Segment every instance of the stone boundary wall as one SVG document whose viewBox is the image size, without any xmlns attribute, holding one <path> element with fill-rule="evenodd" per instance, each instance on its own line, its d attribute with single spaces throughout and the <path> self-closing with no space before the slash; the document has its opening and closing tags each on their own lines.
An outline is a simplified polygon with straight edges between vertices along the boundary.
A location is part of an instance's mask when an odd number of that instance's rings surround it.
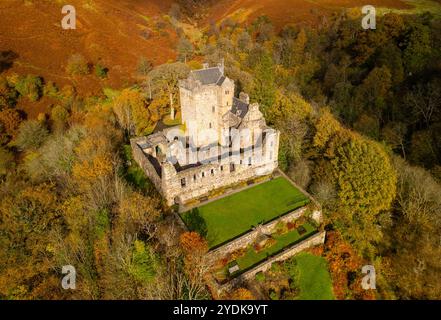
<svg viewBox="0 0 441 320">
<path fill-rule="evenodd" d="M 283 261 L 304 250 L 311 247 L 322 244 L 325 242 L 326 231 L 322 231 L 314 235 L 293 246 L 286 249 L 268 260 L 241 274 L 227 283 L 223 285 L 216 285 L 216 290 L 218 295 L 224 292 L 228 292 L 241 283 L 241 282 L 253 279 L 257 273 L 267 271 L 271 266 L 274 262 Z M 215 283 L 215 279 L 213 282 Z"/>
<path fill-rule="evenodd" d="M 153 183 L 161 194 L 163 194 L 162 185 L 162 180 L 157 174 L 155 169 L 147 157 L 137 143 L 138 139 L 131 139 L 131 144 L 132 154 L 133 158 L 135 161 L 141 168 L 147 176 Z"/>
<path fill-rule="evenodd" d="M 260 232 L 259 230 L 252 230 L 244 235 L 208 252 L 205 257 L 206 261 L 211 265 L 221 258 L 230 253 L 242 247 L 245 247 L 256 239 Z M 264 225 L 262 225 L 261 230 L 264 233 L 271 233 L 276 225 L 281 221 L 286 223 L 290 221 L 295 220 L 301 217 L 308 208 L 304 206 L 280 217 Z"/>
</svg>

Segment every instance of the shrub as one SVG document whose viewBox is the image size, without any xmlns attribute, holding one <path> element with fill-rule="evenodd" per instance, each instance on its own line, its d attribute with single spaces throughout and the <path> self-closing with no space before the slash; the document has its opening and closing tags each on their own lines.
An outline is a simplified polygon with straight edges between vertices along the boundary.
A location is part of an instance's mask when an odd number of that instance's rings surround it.
<svg viewBox="0 0 441 320">
<path fill-rule="evenodd" d="M 279 263 L 277 262 L 276 262 L 272 264 L 271 267 L 271 271 L 277 273 L 281 271 L 281 267 Z"/>
<path fill-rule="evenodd" d="M 269 293 L 269 296 L 271 300 L 279 300 L 279 296 L 275 290 L 271 290 Z"/>
<path fill-rule="evenodd" d="M 184 221 L 185 219 L 186 224 L 190 231 L 195 231 L 199 233 L 202 237 L 206 237 L 208 232 L 206 222 L 199 212 L 198 208 L 194 208 L 184 216 Z"/>
<path fill-rule="evenodd" d="M 258 272 L 257 274 L 256 272 L 255 279 L 256 281 L 261 282 L 265 281 L 265 277 L 266 278 L 264 273 L 262 272 Z"/>
<path fill-rule="evenodd" d="M 15 141 L 16 146 L 23 150 L 35 150 L 39 148 L 46 139 L 48 135 L 48 132 L 46 128 L 42 123 L 37 120 L 30 120 L 23 122 L 20 126 L 18 135 Z"/>
<path fill-rule="evenodd" d="M 80 54 L 73 54 L 69 59 L 67 64 L 66 71 L 69 75 L 85 75 L 89 74 L 89 67 L 87 62 L 84 57 Z"/>
<path fill-rule="evenodd" d="M 103 79 L 107 77 L 107 72 L 108 74 L 109 69 L 105 67 L 99 63 L 98 62 L 95 66 L 95 75 L 99 78 Z"/>
<path fill-rule="evenodd" d="M 36 101 L 41 97 L 42 85 L 42 78 L 31 75 L 27 75 L 26 77 L 20 77 L 19 80 L 16 85 L 15 88 L 20 95 L 24 97 L 28 97 L 31 101 Z"/>
<path fill-rule="evenodd" d="M 65 125 L 69 115 L 68 111 L 63 107 L 59 105 L 56 105 L 51 111 L 51 119 L 53 120 L 54 124 L 57 129 L 61 129 L 64 128 Z"/>
<path fill-rule="evenodd" d="M 55 84 L 51 81 L 49 81 L 44 85 L 43 90 L 43 95 L 49 97 L 58 98 L 59 91 Z"/>
<path fill-rule="evenodd" d="M 158 258 L 151 248 L 143 242 L 139 240 L 135 240 L 133 247 L 131 263 L 128 268 L 128 272 L 136 281 L 147 283 L 153 280 L 155 276 L 158 263 Z"/>
<path fill-rule="evenodd" d="M 287 224 L 281 221 L 279 221 L 276 225 L 275 227 L 277 235 L 278 234 L 283 234 L 289 231 L 288 230 Z"/>
</svg>

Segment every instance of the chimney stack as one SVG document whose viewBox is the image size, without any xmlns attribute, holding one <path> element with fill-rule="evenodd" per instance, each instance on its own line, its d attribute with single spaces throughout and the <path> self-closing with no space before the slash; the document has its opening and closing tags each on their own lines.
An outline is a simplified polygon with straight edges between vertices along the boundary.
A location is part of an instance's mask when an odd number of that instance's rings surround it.
<svg viewBox="0 0 441 320">
<path fill-rule="evenodd" d="M 220 64 L 219 62 L 218 66 L 223 76 L 224 74 L 224 58 L 222 58 Z"/>
</svg>

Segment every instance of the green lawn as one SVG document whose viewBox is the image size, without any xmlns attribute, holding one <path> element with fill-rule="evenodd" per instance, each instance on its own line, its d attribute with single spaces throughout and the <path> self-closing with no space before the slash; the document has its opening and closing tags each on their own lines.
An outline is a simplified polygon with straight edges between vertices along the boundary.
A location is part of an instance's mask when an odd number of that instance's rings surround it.
<svg viewBox="0 0 441 320">
<path fill-rule="evenodd" d="M 306 229 L 306 233 L 300 236 L 297 230 L 297 228 L 282 235 L 275 235 L 274 238 L 276 241 L 274 245 L 258 252 L 255 251 L 254 248 L 249 248 L 244 256 L 241 257 L 236 260 L 239 266 L 241 271 L 245 271 L 246 269 L 250 268 L 258 263 L 267 257 L 278 253 L 284 248 L 307 238 L 317 230 L 308 223 L 302 225 Z"/>
<path fill-rule="evenodd" d="M 285 213 L 303 206 L 309 202 L 308 198 L 283 177 L 277 178 L 204 205 L 198 208 L 200 214 L 206 222 L 207 228 L 207 238 L 210 248 L 221 244 L 235 237 L 244 233 L 260 223 L 265 223 Z M 185 222 L 186 219 L 186 213 L 182 213 L 182 217 Z"/>
<path fill-rule="evenodd" d="M 335 300 L 332 288 L 332 282 L 327 267 L 327 261 L 322 257 L 303 252 L 295 256 L 294 258 L 297 262 L 299 273 L 299 280 L 300 293 L 297 299 L 304 300 Z"/>
</svg>

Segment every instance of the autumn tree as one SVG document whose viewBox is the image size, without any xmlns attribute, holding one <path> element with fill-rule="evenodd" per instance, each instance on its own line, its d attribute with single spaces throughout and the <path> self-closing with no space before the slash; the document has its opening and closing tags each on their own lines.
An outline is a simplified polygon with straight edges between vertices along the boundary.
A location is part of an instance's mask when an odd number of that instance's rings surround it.
<svg viewBox="0 0 441 320">
<path fill-rule="evenodd" d="M 145 196 L 137 192 L 132 192 L 123 198 L 121 202 L 120 201 L 119 219 L 118 223 L 125 227 L 123 228 L 131 234 L 135 234 L 142 232 L 149 237 L 153 237 L 156 230 L 156 226 L 154 223 L 159 217 L 160 213 L 159 200 L 152 197 Z"/>
<path fill-rule="evenodd" d="M 68 116 L 69 118 L 69 111 L 64 107 L 60 105 L 57 105 L 52 108 L 51 113 L 51 120 L 52 118 L 54 124 L 54 128 L 57 130 L 62 130 L 66 127 Z"/>
<path fill-rule="evenodd" d="M 396 210 L 397 217 L 387 231 L 386 246 L 383 253 L 391 264 L 391 284 L 401 299 L 440 299 L 441 290 L 439 280 L 439 262 L 441 258 L 441 249 L 440 245 L 441 237 L 440 215 L 441 201 L 441 187 L 428 172 L 421 168 L 411 166 L 399 157 L 395 157 L 394 162 L 398 176 Z"/>
<path fill-rule="evenodd" d="M 113 105 L 113 109 L 120 125 L 126 132 L 129 136 L 134 135 L 139 135 L 144 132 L 152 125 L 149 118 L 149 112 L 146 106 L 146 101 L 144 96 L 138 89 L 124 89 L 121 93 L 114 101 Z"/>
<path fill-rule="evenodd" d="M 11 152 L 6 149 L 2 147 L 0 147 L 0 177 L 6 175 L 9 171 L 9 170 L 13 168 L 14 160 L 14 156 Z"/>
<path fill-rule="evenodd" d="M 370 255 L 373 249 L 371 242 L 379 240 L 381 236 L 379 225 L 379 219 L 382 213 L 390 209 L 396 194 L 396 175 L 388 155 L 384 150 L 382 146 L 377 143 L 347 132 L 342 132 L 334 137 L 325 153 L 325 157 L 329 158 L 333 177 L 337 187 L 338 205 L 336 217 L 336 223 L 348 231 L 348 236 L 354 239 L 360 249 L 364 250 L 363 254 Z"/>
<path fill-rule="evenodd" d="M 184 62 L 191 59 L 193 55 L 194 49 L 193 44 L 184 36 L 182 36 L 179 40 L 177 45 L 177 49 L 179 56 L 180 60 Z"/>
<path fill-rule="evenodd" d="M 66 68 L 66 72 L 70 75 L 76 76 L 79 75 L 86 75 L 90 72 L 88 64 L 85 58 L 80 54 L 73 54 L 68 60 Z"/>
<path fill-rule="evenodd" d="M 40 97 L 42 93 L 43 86 L 41 78 L 36 76 L 30 75 L 28 75 L 24 77 L 20 77 L 20 79 L 15 86 L 15 88 L 21 96 L 29 98 L 29 100 L 33 101 L 37 101 Z"/>
<path fill-rule="evenodd" d="M 178 96 L 178 80 L 186 78 L 189 72 L 189 68 L 186 64 L 179 62 L 168 64 L 163 64 L 156 67 L 147 75 L 151 81 L 154 99 L 168 100 L 169 108 L 175 108 L 177 106 Z"/>
<path fill-rule="evenodd" d="M 60 216 L 57 211 L 57 193 L 53 184 L 41 184 L 33 186 L 23 186 L 17 190 L 11 190 L 2 196 L 2 200 L 0 204 L 0 213 L 2 218 L 0 222 L 0 262 L 0 296 L 5 299 L 25 299 L 60 298 L 62 295 L 59 283 L 59 276 L 55 271 L 54 256 L 49 235 L 50 232 L 61 226 Z"/>
<path fill-rule="evenodd" d="M 356 95 L 356 100 L 359 106 L 360 110 L 367 109 L 369 110 L 381 120 L 383 109 L 384 111 L 386 99 L 392 84 L 391 73 L 388 67 L 384 66 L 380 68 L 374 68 L 369 74 L 363 81 L 362 85 L 358 87 Z"/>
<path fill-rule="evenodd" d="M 416 72 L 422 69 L 426 64 L 432 53 L 430 33 L 429 27 L 421 24 L 413 23 L 409 29 L 410 29 L 405 40 L 406 44 L 406 48 L 403 53 L 404 62 L 407 72 Z"/>
<path fill-rule="evenodd" d="M 34 150 L 39 148 L 43 143 L 46 139 L 48 135 L 48 131 L 44 125 L 40 122 L 36 120 L 27 120 L 20 125 L 19 132 L 16 139 L 15 138 L 14 144 L 18 147 L 23 150 Z"/>
<path fill-rule="evenodd" d="M 3 129 L 8 139 L 15 138 L 18 133 L 20 124 L 22 120 L 22 118 L 20 114 L 17 110 L 10 108 L 6 108 L 0 111 L 0 125 Z"/>
<path fill-rule="evenodd" d="M 189 299 L 193 299 L 204 294 L 204 275 L 208 270 L 208 266 L 204 258 L 208 250 L 208 245 L 206 240 L 201 237 L 197 232 L 184 232 L 180 237 L 180 242 L 184 252 L 184 268 L 189 281 L 187 285 Z"/>
<path fill-rule="evenodd" d="M 137 73 L 142 77 L 146 77 L 153 68 L 153 65 L 151 61 L 150 61 L 145 57 L 141 57 L 139 60 L 137 68 Z"/>
<path fill-rule="evenodd" d="M 271 57 L 268 52 L 263 52 L 255 67 L 255 71 L 254 86 L 252 94 L 252 98 L 256 100 L 260 105 L 266 115 L 266 109 L 272 106 L 275 101 L 276 93 L 275 80 L 274 65 L 273 61 Z"/>
<path fill-rule="evenodd" d="M 230 298 L 232 300 L 255 300 L 255 298 L 251 291 L 245 288 L 238 288 L 231 293 Z"/>
</svg>

